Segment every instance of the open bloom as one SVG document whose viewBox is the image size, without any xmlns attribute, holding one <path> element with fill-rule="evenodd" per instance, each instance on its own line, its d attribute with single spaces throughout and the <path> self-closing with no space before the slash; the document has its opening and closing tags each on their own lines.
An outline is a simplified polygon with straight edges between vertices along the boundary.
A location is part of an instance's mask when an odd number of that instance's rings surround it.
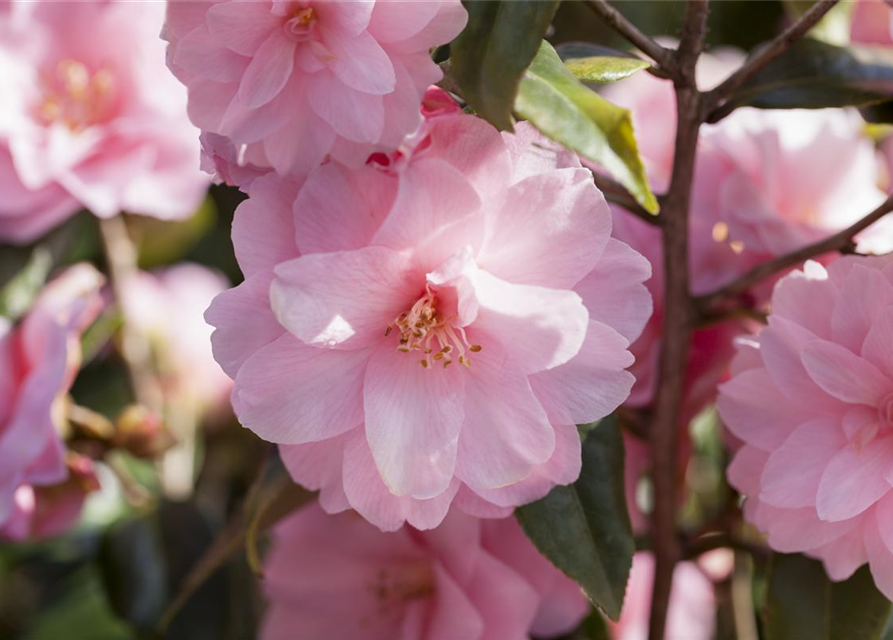
<svg viewBox="0 0 893 640">
<path fill-rule="evenodd" d="M 4 195 L 0 208 L 0 240 L 29 242 L 81 208 L 86 208 L 105 218 L 124 210 L 166 219 L 184 217 L 195 210 L 209 182 L 199 169 L 198 132 L 186 119 L 186 93 L 164 65 L 164 45 L 158 38 L 164 12 L 162 3 L 116 1 L 47 2 L 11 2 L 0 5 L 0 78 L 5 96 L 0 103 L 0 188 Z"/>
<path fill-rule="evenodd" d="M 7 323 L 0 324 L 0 533 L 12 519 L 19 519 L 29 500 L 34 503 L 35 488 L 61 484 L 69 477 L 64 446 L 55 429 L 60 399 L 70 386 L 80 363 L 80 334 L 97 315 L 102 306 L 99 290 L 103 277 L 89 265 L 78 265 L 71 268 L 47 286 L 21 324 L 13 328 Z"/>
<path fill-rule="evenodd" d="M 722 386 L 718 406 L 727 427 L 744 442 L 728 471 L 730 482 L 746 496 L 745 516 L 768 536 L 769 545 L 782 552 L 803 552 L 823 561 L 831 579 L 844 580 L 867 561 L 877 585 L 889 597 L 893 597 L 893 538 L 889 524 L 893 515 L 893 316 L 893 260 L 886 257 L 866 258 L 844 257 L 835 261 L 826 269 L 814 261 L 785 277 L 775 288 L 769 325 L 756 337 L 741 341 L 732 380 Z"/>
<path fill-rule="evenodd" d="M 441 78 L 441 72 L 430 58 L 429 48 L 450 42 L 464 27 L 467 15 L 458 0 L 294 0 L 282 2 L 272 0 L 195 2 L 191 0 L 170 1 L 164 38 L 169 41 L 168 64 L 189 89 L 189 115 L 201 130 L 228 137 L 238 149 L 242 163 L 273 167 L 282 174 L 306 175 L 330 153 L 364 162 L 371 146 L 381 145 L 391 151 L 419 125 L 419 103 L 427 87 Z"/>
<path fill-rule="evenodd" d="M 674 569 L 671 594 L 667 616 L 666 640 L 709 640 L 714 637 L 715 623 L 715 600 L 712 582 L 697 565 L 691 562 L 680 562 Z M 611 624 L 611 636 L 613 640 L 647 640 L 654 575 L 654 557 L 649 553 L 642 552 L 635 554 L 620 619 L 616 624 Z"/>
<path fill-rule="evenodd" d="M 409 528 L 385 534 L 350 514 L 327 516 L 315 503 L 300 510 L 275 529 L 273 547 L 265 562 L 265 586 L 269 604 L 260 636 L 265 640 L 344 638 L 425 640 L 441 638 L 520 640 L 531 636 L 552 637 L 573 630 L 589 609 L 580 589 L 539 554 L 513 519 L 483 521 L 463 514 L 452 513 L 436 531 L 424 532 Z"/>
<path fill-rule="evenodd" d="M 282 456 L 297 482 L 322 490 L 322 507 L 333 512 L 352 507 L 383 529 L 396 529 L 406 520 L 420 529 L 437 526 L 453 500 L 475 515 L 505 515 L 515 506 L 542 497 L 553 485 L 571 483 L 580 473 L 580 441 L 574 424 L 597 420 L 614 410 L 627 396 L 634 378 L 624 369 L 632 363 L 627 343 L 638 335 L 652 308 L 643 284 L 650 271 L 648 263 L 626 245 L 610 238 L 611 218 L 604 199 L 577 160 L 521 125 L 518 136 L 502 136 L 480 119 L 448 111 L 432 116 L 410 147 L 353 171 L 331 162 L 311 173 L 292 206 L 292 188 L 269 175 L 254 181 L 251 196 L 237 214 L 233 236 L 247 282 L 216 299 L 206 317 L 217 329 L 212 339 L 217 360 L 235 379 L 234 403 L 241 422 L 265 439 L 285 445 Z"/>
</svg>

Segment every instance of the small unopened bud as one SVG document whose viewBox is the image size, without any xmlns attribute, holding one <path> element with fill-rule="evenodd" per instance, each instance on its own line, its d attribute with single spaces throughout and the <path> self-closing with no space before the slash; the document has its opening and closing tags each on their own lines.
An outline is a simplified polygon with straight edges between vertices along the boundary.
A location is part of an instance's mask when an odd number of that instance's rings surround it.
<svg viewBox="0 0 893 640">
<path fill-rule="evenodd" d="M 115 445 L 140 458 L 152 458 L 162 453 L 174 444 L 174 439 L 165 428 L 159 416 L 155 413 L 142 405 L 134 404 L 126 407 L 119 415 L 116 420 L 116 431 L 114 441 Z"/>
</svg>

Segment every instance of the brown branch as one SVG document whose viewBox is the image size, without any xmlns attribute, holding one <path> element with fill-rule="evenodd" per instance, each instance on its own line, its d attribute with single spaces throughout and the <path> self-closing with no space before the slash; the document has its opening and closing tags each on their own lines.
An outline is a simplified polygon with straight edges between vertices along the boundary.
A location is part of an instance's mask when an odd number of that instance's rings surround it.
<svg viewBox="0 0 893 640">
<path fill-rule="evenodd" d="M 839 0 L 819 0 L 779 35 L 759 50 L 729 77 L 715 88 L 705 93 L 702 106 L 705 121 L 714 123 L 732 111 L 730 109 L 716 110 L 720 103 L 726 100 L 748 80 L 802 37 L 814 26 L 836 5 Z"/>
<path fill-rule="evenodd" d="M 705 40 L 708 9 L 707 0 L 687 0 L 680 46 L 674 56 L 677 127 L 672 173 L 669 190 L 662 206 L 663 254 L 665 275 L 664 314 L 660 355 L 658 385 L 649 440 L 655 496 L 655 506 L 651 520 L 651 535 L 654 542 L 655 572 L 648 635 L 653 640 L 664 639 L 674 568 L 682 555 L 676 531 L 676 466 L 679 427 L 689 347 L 694 317 L 689 290 L 688 255 L 689 212 L 696 151 L 701 121 L 701 95 L 696 86 L 695 69 Z"/>
<path fill-rule="evenodd" d="M 654 40 L 643 33 L 606 0 L 584 0 L 584 5 L 588 7 L 599 16 L 604 23 L 613 29 L 635 46 L 643 53 L 653 59 L 658 65 L 657 74 L 663 74 L 668 73 L 672 76 L 673 66 L 673 52 L 659 44 Z"/>
<path fill-rule="evenodd" d="M 659 215 L 654 215 L 645 210 L 621 184 L 611 178 L 593 171 L 593 178 L 596 185 L 602 192 L 607 201 L 620 206 L 650 224 L 655 225 L 661 224 L 661 219 Z"/>
<path fill-rule="evenodd" d="M 809 259 L 835 251 L 852 253 L 855 247 L 854 237 L 889 213 L 893 210 L 893 196 L 891 196 L 874 210 L 852 225 L 829 237 L 787 254 L 775 258 L 759 265 L 730 283 L 714 291 L 695 298 L 695 305 L 702 317 L 707 317 L 718 312 L 723 302 L 743 293 L 756 284 L 789 268 L 796 266 Z"/>
</svg>

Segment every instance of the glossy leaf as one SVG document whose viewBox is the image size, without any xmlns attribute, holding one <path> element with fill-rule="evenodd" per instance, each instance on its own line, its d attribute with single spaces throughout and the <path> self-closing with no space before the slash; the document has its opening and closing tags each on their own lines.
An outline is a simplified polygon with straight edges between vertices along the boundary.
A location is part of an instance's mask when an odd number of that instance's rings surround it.
<svg viewBox="0 0 893 640">
<path fill-rule="evenodd" d="M 451 64 L 453 76 L 464 99 L 479 115 L 501 130 L 512 130 L 512 108 L 524 72 L 537 54 L 540 44 L 559 4 L 559 0 L 514 0 L 508 3 L 484 0 L 463 0 L 468 14 L 468 25 L 451 45 Z"/>
<path fill-rule="evenodd" d="M 777 109 L 802 108 L 819 108 L 872 105 L 893 98 L 893 51 L 880 47 L 858 46 L 842 47 L 807 38 L 798 42 L 756 74 L 734 93 L 722 109 L 724 113 L 741 106 Z"/>
<path fill-rule="evenodd" d="M 624 495 L 624 456 L 621 432 L 615 419 L 607 418 L 587 432 L 588 425 L 580 430 L 584 437 L 582 458 L 583 466 L 579 480 L 572 485 L 556 487 L 543 499 L 518 509 L 516 515 L 523 529 L 543 555 L 581 586 L 592 602 L 614 620 L 619 618 L 635 546 Z"/>
<path fill-rule="evenodd" d="M 643 60 L 623 57 L 596 56 L 567 60 L 565 65 L 580 81 L 594 83 L 605 83 L 617 81 L 629 77 L 637 72 L 650 67 L 649 63 Z"/>
<path fill-rule="evenodd" d="M 775 554 L 772 558 L 767 590 L 764 626 L 767 640 L 795 640 L 800 638 L 812 640 L 874 640 L 880 637 L 892 605 L 875 587 L 868 566 L 863 566 L 848 580 L 841 582 L 830 582 L 820 562 L 795 554 Z"/>
<path fill-rule="evenodd" d="M 649 212 L 656 213 L 659 208 L 638 153 L 630 112 L 609 102 L 582 84 L 566 67 L 550 44 L 544 41 L 533 63 L 525 74 L 515 104 L 515 111 L 547 136 L 602 166 L 627 188 L 637 201 Z"/>
</svg>

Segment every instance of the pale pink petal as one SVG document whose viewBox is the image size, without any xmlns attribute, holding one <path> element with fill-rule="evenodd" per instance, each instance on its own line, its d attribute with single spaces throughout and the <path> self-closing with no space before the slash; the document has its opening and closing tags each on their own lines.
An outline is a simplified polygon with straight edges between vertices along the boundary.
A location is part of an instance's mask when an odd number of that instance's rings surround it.
<svg viewBox="0 0 893 640">
<path fill-rule="evenodd" d="M 325 349 L 305 345 L 291 335 L 286 334 L 259 350 L 244 363 L 237 376 L 235 390 L 244 406 L 239 415 L 241 422 L 264 439 L 281 444 L 299 444 L 331 438 L 351 429 L 363 421 L 362 382 L 369 353 L 363 350 L 354 351 Z"/>
<path fill-rule="evenodd" d="M 761 501 L 777 507 L 796 508 L 816 505 L 816 497 L 822 475 L 829 462 L 848 443 L 840 427 L 834 420 L 816 420 L 800 424 L 778 448 L 773 451 L 763 471 L 759 497 Z"/>
<path fill-rule="evenodd" d="M 631 342 L 639 337 L 653 311 L 652 297 L 643 283 L 651 277 L 651 265 L 646 258 L 621 241 L 610 238 L 595 268 L 574 286 L 574 290 L 580 295 L 590 314 L 590 319 L 610 326 Z"/>
<path fill-rule="evenodd" d="M 339 135 L 356 142 L 370 144 L 377 142 L 381 136 L 384 128 L 385 114 L 383 96 L 363 92 L 340 85 L 336 79 L 324 74 L 311 77 L 307 85 L 309 103 L 316 115 L 331 126 Z"/>
<path fill-rule="evenodd" d="M 422 500 L 407 496 L 399 497 L 390 492 L 383 481 L 373 458 L 364 432 L 361 428 L 357 433 L 351 433 L 346 443 L 342 473 L 344 490 L 351 507 L 370 522 L 384 531 L 395 531 L 407 523 L 418 529 L 425 530 L 437 527 L 441 524 L 459 487 L 458 481 L 454 481 L 444 492 L 433 498 Z"/>
<path fill-rule="evenodd" d="M 834 343 L 822 341 L 816 341 L 809 344 L 802 353 L 801 359 L 810 377 L 827 393 L 845 402 L 877 406 L 882 399 L 893 390 L 893 382 L 883 374 L 872 364 L 844 347 Z"/>
<path fill-rule="evenodd" d="M 887 376 L 893 379 L 893 306 L 888 306 L 878 312 L 861 348 L 861 353 L 863 358 L 874 365 Z M 889 390 L 893 393 L 893 387 Z"/>
<path fill-rule="evenodd" d="M 818 559 L 822 560 L 829 578 L 834 581 L 840 581 L 847 580 L 862 565 L 868 561 L 864 540 L 864 535 L 861 529 L 856 529 L 827 544 L 813 552 Z"/>
<path fill-rule="evenodd" d="M 873 325 L 878 313 L 893 304 L 893 285 L 878 270 L 856 264 L 846 277 L 841 287 L 831 320 L 834 332 L 834 341 L 856 353 L 860 353 L 866 336 Z"/>
<path fill-rule="evenodd" d="M 804 327 L 820 338 L 832 339 L 831 319 L 839 289 L 823 270 L 818 274 L 797 270 L 784 277 L 775 287 L 772 300 L 772 313 Z"/>
<path fill-rule="evenodd" d="M 462 423 L 456 474 L 461 480 L 474 489 L 494 489 L 516 483 L 529 475 L 533 467 L 545 463 L 551 456 L 555 447 L 555 434 L 546 414 L 533 392 L 526 376 L 504 368 L 505 357 L 497 347 L 490 347 L 473 356 L 470 370 L 458 373 L 468 377 L 465 396 L 465 419 Z"/>
<path fill-rule="evenodd" d="M 477 257 L 478 265 L 500 278 L 516 283 L 570 289 L 595 267 L 608 240 L 611 227 L 611 216 L 607 205 L 595 186 L 589 171 L 582 169 L 563 169 L 525 179 L 510 188 L 502 207 L 487 216 L 487 239 Z M 517 261 L 518 252 L 524 252 L 524 261 Z M 532 227 L 539 228 L 539 233 L 529 233 Z"/>
<path fill-rule="evenodd" d="M 295 42 L 291 40 L 280 30 L 273 30 L 255 53 L 241 78 L 239 86 L 239 98 L 248 110 L 266 105 L 283 90 L 293 71 Z"/>
<path fill-rule="evenodd" d="M 241 271 L 248 277 L 261 270 L 270 270 L 277 264 L 296 257 L 298 253 L 295 243 L 295 225 L 292 208 L 298 185 L 273 175 L 259 177 L 253 181 L 249 190 L 250 197 L 238 206 L 233 219 L 232 234 L 234 249 Z"/>
<path fill-rule="evenodd" d="M 228 290 L 215 297 L 205 314 L 205 321 L 216 329 L 210 338 L 215 359 L 230 377 L 234 379 L 245 361 L 261 348 L 285 334 L 285 330 L 276 320 L 269 308 L 269 293 L 273 274 L 260 272 L 253 275 L 236 287 Z"/>
<path fill-rule="evenodd" d="M 267 4 L 260 2 L 223 2 L 214 4 L 208 8 L 205 18 L 210 32 L 219 44 L 243 56 L 250 56 L 254 55 L 273 29 L 280 27 L 278 18 L 271 13 Z"/>
<path fill-rule="evenodd" d="M 334 28 L 344 32 L 344 36 L 356 36 L 368 28 L 377 4 L 375 0 L 329 0 L 315 4 L 314 9 L 319 12 L 320 21 L 324 23 L 334 22 Z"/>
<path fill-rule="evenodd" d="M 481 638 L 498 638 L 502 640 L 527 640 L 529 636 L 529 629 L 533 623 L 539 602 L 538 593 L 515 570 L 489 554 L 482 554 L 479 563 L 478 572 L 467 588 L 471 599 L 476 603 L 484 623 L 484 629 Z"/>
<path fill-rule="evenodd" d="M 403 40 L 415 35 L 433 20 L 437 14 L 440 6 L 440 2 L 409 0 L 377 0 L 367 30 L 381 43 Z"/>
<path fill-rule="evenodd" d="M 449 487 L 455 468 L 460 428 L 463 422 L 466 377 L 456 364 L 451 370 L 440 367 L 422 368 L 416 355 L 396 352 L 391 344 L 384 344 L 375 351 L 367 368 L 363 391 L 366 420 L 366 435 L 377 467 L 388 489 L 396 495 L 425 499 L 440 495 Z"/>
<path fill-rule="evenodd" d="M 587 334 L 579 353 L 567 363 L 550 370 L 534 374 L 531 378 L 531 384 L 550 416 L 559 421 L 571 424 L 584 424 L 594 422 L 613 412 L 628 396 L 635 381 L 632 375 L 626 370 L 633 362 L 626 339 L 607 325 L 591 320 Z"/>
<path fill-rule="evenodd" d="M 239 55 L 225 48 L 223 42 L 215 35 L 209 32 L 208 27 L 202 25 L 191 32 L 179 42 L 174 56 L 173 63 L 193 73 L 199 74 L 208 80 L 218 83 L 238 82 L 249 65 L 249 59 Z"/>
<path fill-rule="evenodd" d="M 467 23 L 467 14 L 462 4 L 451 0 L 440 0 L 438 14 L 427 26 L 414 35 L 403 40 L 390 42 L 388 47 L 389 51 L 404 53 L 430 49 L 438 44 L 450 42 L 460 33 Z"/>
<path fill-rule="evenodd" d="M 355 349 L 369 346 L 384 341 L 385 331 L 399 314 L 409 309 L 423 290 L 424 281 L 414 282 L 408 269 L 408 257 L 384 247 L 371 246 L 352 251 L 307 255 L 278 265 L 271 291 L 272 307 L 280 323 L 294 335 L 307 344 Z"/>
<path fill-rule="evenodd" d="M 514 509 L 514 505 L 510 506 L 502 506 L 496 505 L 486 500 L 472 491 L 467 486 L 463 485 L 458 492 L 453 503 L 454 507 L 467 514 L 480 518 L 504 518 L 510 516 Z"/>
<path fill-rule="evenodd" d="M 485 626 L 481 613 L 470 598 L 471 594 L 467 594 L 441 566 L 435 566 L 434 573 L 437 586 L 436 605 L 426 636 L 426 640 L 453 640 L 457 638 L 483 638 Z"/>
<path fill-rule="evenodd" d="M 323 41 L 335 58 L 328 66 L 340 82 L 352 89 L 361 93 L 381 96 L 394 90 L 396 80 L 393 66 L 387 53 L 370 33 L 364 32 L 352 37 L 337 29 L 323 29 Z"/>
<path fill-rule="evenodd" d="M 893 599 L 893 552 L 885 543 L 881 536 L 880 531 L 890 526 L 888 522 L 873 522 L 865 528 L 864 539 L 866 552 L 871 573 L 875 584 L 882 593 L 889 599 Z"/>
<path fill-rule="evenodd" d="M 863 512 L 892 489 L 884 476 L 893 465 L 893 437 L 877 438 L 867 445 L 860 453 L 851 446 L 845 447 L 831 460 L 823 472 L 816 499 L 816 507 L 819 517 L 824 521 L 835 522 L 852 518 Z"/>
</svg>

